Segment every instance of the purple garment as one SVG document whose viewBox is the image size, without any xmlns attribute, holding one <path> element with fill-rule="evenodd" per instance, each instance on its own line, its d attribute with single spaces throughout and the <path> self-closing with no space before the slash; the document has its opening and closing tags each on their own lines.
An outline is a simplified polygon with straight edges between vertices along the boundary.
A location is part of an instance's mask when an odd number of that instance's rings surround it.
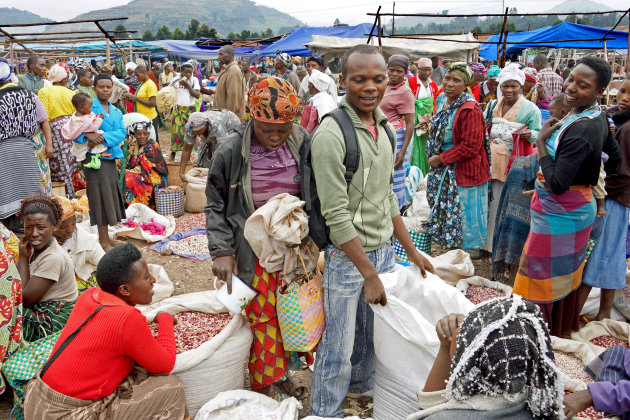
<svg viewBox="0 0 630 420">
<path fill-rule="evenodd" d="M 600 381 L 588 384 L 588 388 L 592 396 L 593 404 L 596 411 L 604 412 L 619 415 L 623 415 L 623 420 L 630 420 L 630 380 L 624 379 L 630 377 L 630 350 L 624 348 L 623 361 L 617 359 L 619 365 L 623 364 L 625 371 L 625 378 L 620 380 L 615 383 L 607 381 Z M 605 363 L 610 365 L 615 364 L 615 360 L 607 360 Z"/>
<path fill-rule="evenodd" d="M 265 204 L 271 198 L 282 193 L 288 193 L 299 197 L 300 187 L 297 181 L 298 171 L 297 164 L 286 142 L 276 151 L 270 151 L 258 144 L 252 143 L 250 151 L 251 173 L 252 182 L 251 189 L 255 208 L 258 208 Z"/>
<path fill-rule="evenodd" d="M 43 105 L 40 100 L 35 94 L 34 96 L 36 107 L 36 118 L 37 122 L 41 124 L 43 122 L 48 119 L 48 116 Z"/>
</svg>

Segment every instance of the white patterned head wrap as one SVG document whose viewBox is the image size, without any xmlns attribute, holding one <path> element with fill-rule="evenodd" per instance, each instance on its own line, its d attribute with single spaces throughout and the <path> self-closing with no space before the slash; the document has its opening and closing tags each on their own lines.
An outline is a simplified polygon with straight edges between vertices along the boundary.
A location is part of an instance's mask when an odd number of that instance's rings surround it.
<svg viewBox="0 0 630 420">
<path fill-rule="evenodd" d="M 0 83 L 4 83 L 10 80 L 11 78 L 12 70 L 9 64 L 6 60 L 0 60 Z"/>
</svg>

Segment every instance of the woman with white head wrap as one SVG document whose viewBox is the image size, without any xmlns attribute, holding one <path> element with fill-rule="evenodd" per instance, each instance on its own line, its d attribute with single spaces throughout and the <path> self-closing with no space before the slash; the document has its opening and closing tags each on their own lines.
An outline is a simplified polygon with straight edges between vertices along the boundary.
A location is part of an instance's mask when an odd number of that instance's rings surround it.
<svg viewBox="0 0 630 420">
<path fill-rule="evenodd" d="M 328 91 L 329 84 L 331 80 L 329 76 L 316 69 L 312 69 L 308 79 L 308 92 L 310 96 L 309 103 L 304 107 L 301 120 L 301 124 L 310 134 L 319 124 L 324 115 L 325 115 L 337 107 L 337 103 L 333 98 Z"/>
<path fill-rule="evenodd" d="M 533 147 L 541 127 L 541 113 L 537 106 L 525 98 L 522 93 L 522 87 L 525 82 L 525 73 L 515 63 L 507 66 L 500 73 L 498 78 L 499 88 L 501 95 L 500 99 L 489 102 L 485 110 L 486 122 L 491 122 L 492 126 L 490 133 L 491 168 L 493 199 L 489 205 L 488 230 L 489 239 L 485 248 L 488 252 L 492 252 L 493 237 L 500 196 L 513 160 L 519 156 L 530 156 L 533 152 Z"/>
</svg>

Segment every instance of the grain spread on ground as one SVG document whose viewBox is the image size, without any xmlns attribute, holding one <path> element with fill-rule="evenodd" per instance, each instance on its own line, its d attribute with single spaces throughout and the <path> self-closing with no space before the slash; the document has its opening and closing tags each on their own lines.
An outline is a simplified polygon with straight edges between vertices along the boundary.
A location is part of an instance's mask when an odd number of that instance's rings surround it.
<svg viewBox="0 0 630 420">
<path fill-rule="evenodd" d="M 202 344 L 208 341 L 218 334 L 228 325 L 232 318 L 230 314 L 223 313 L 219 314 L 208 314 L 194 311 L 192 312 L 185 312 L 179 313 L 174 316 L 178 323 L 174 327 L 174 332 L 176 344 L 176 353 L 178 354 L 198 348 Z M 154 336 L 157 336 L 157 328 L 158 324 L 154 322 L 149 325 Z"/>
<path fill-rule="evenodd" d="M 205 234 L 200 234 L 187 237 L 178 241 L 169 241 L 166 247 L 175 253 L 181 255 L 197 255 L 207 253 L 209 252 L 208 245 L 208 240 Z"/>
</svg>

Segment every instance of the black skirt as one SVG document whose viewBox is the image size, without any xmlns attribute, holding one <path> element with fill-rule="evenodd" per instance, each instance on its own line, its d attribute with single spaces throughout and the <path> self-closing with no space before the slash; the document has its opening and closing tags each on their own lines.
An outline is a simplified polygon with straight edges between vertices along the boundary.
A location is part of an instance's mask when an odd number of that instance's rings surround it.
<svg viewBox="0 0 630 420">
<path fill-rule="evenodd" d="M 86 191 L 89 203 L 89 212 L 91 225 L 104 226 L 113 226 L 126 218 L 124 202 L 120 188 L 118 170 L 116 166 L 115 160 L 111 160 L 101 159 L 101 167 L 97 170 L 91 169 L 83 166 L 86 182 Z M 90 162 L 92 154 L 88 153 L 86 158 L 83 162 L 84 165 Z"/>
</svg>

